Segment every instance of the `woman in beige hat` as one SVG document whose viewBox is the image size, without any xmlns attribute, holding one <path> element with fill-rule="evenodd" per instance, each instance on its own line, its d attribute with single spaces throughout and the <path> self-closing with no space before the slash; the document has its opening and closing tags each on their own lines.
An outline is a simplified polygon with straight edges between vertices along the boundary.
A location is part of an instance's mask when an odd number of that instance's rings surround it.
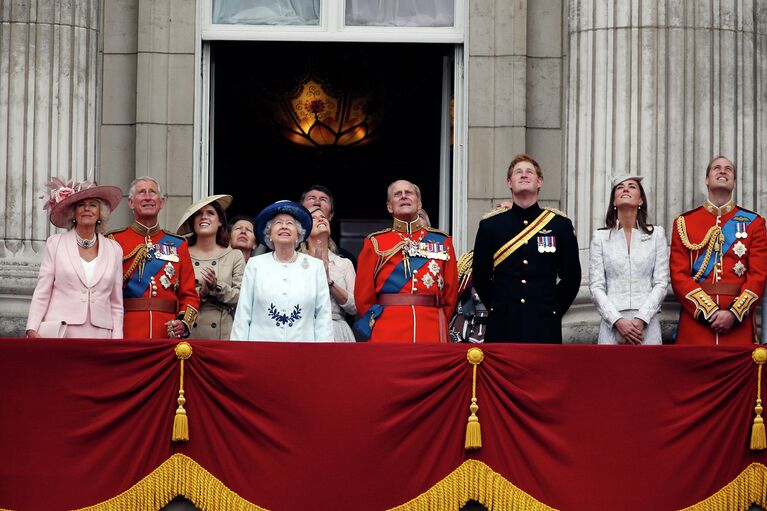
<svg viewBox="0 0 767 511">
<path fill-rule="evenodd" d="M 38 281 L 31 302 L 26 331 L 27 337 L 108 338 L 123 338 L 122 249 L 116 242 L 104 236 L 107 220 L 122 198 L 122 191 L 116 186 L 99 186 L 87 181 L 79 183 L 55 177 L 47 186 L 44 209 L 48 210 L 51 223 L 57 227 L 66 228 L 67 232 L 55 234 L 49 237 L 44 248 Z"/>
<path fill-rule="evenodd" d="M 225 211 L 231 203 L 232 195 L 213 195 L 202 199 L 189 207 L 181 218 L 177 232 L 181 235 L 190 234 L 188 238 L 189 251 L 194 265 L 196 285 L 201 301 L 201 305 L 198 318 L 190 333 L 190 338 L 207 339 L 229 339 L 235 310 L 239 297 L 245 263 L 241 250 L 232 249 L 229 245 L 229 235 Z"/>
</svg>

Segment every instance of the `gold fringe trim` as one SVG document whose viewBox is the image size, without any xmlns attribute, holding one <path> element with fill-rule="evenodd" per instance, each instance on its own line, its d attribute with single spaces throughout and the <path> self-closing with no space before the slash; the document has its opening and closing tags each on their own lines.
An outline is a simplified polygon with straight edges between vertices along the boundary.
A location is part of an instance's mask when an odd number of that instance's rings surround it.
<svg viewBox="0 0 767 511">
<path fill-rule="evenodd" d="M 483 463 L 476 460 L 467 460 L 459 467 L 434 486 L 416 498 L 388 511 L 458 511 L 470 500 L 474 500 L 480 503 L 492 511 L 557 511 L 552 508 L 540 502 L 517 487 Z"/>
<path fill-rule="evenodd" d="M 767 467 L 758 463 L 752 463 L 731 482 L 726 486 L 708 498 L 680 511 L 722 511 L 745 510 L 755 503 L 763 507 L 767 506 L 767 499 L 765 495 L 767 491 Z"/>
<path fill-rule="evenodd" d="M 165 506 L 176 496 L 182 495 L 194 503 L 198 509 L 213 509 L 220 511 L 267 511 L 262 508 L 245 500 L 227 487 L 223 483 L 192 459 L 182 454 L 174 454 L 156 469 L 132 487 L 118 496 L 96 505 L 83 508 L 76 511 L 133 511 L 137 510 L 158 511 Z"/>
<path fill-rule="evenodd" d="M 79 509 L 74 511 L 133 511 L 137 510 L 158 511 L 179 495 L 186 497 L 198 508 L 228 511 L 269 511 L 247 501 L 231 490 L 196 462 L 183 454 L 174 454 L 156 469 L 125 492 L 102 503 Z M 468 460 L 430 489 L 405 504 L 392 508 L 387 511 L 457 511 L 470 500 L 477 501 L 492 511 L 557 511 L 532 497 L 478 460 Z M 744 510 L 753 504 L 767 508 L 767 467 L 759 463 L 752 463 L 726 486 L 708 498 L 679 511 L 723 511 Z"/>
</svg>

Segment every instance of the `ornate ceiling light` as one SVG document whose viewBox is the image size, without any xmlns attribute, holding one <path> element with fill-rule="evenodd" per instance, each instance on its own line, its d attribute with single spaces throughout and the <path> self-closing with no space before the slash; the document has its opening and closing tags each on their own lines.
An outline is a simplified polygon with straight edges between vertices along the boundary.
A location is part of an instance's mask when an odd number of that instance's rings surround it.
<svg viewBox="0 0 767 511">
<path fill-rule="evenodd" d="M 311 77 L 302 80 L 295 90 L 280 98 L 280 108 L 276 118 L 283 131 L 283 136 L 292 142 L 307 147 L 344 147 L 361 145 L 367 142 L 373 137 L 376 125 L 375 116 L 371 115 L 370 101 L 369 97 L 348 91 L 336 91 L 325 82 Z"/>
</svg>

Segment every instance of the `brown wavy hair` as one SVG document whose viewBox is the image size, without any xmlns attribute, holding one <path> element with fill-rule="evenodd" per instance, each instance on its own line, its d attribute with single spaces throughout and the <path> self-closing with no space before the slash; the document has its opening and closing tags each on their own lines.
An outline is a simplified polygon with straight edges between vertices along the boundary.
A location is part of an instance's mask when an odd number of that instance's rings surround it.
<svg viewBox="0 0 767 511">
<path fill-rule="evenodd" d="M 639 187 L 642 203 L 639 207 L 637 213 L 637 222 L 641 230 L 650 235 L 654 229 L 653 225 L 649 224 L 647 220 L 648 215 L 647 210 L 647 200 L 645 191 L 640 181 L 636 181 Z M 620 183 L 619 183 L 611 189 L 608 203 L 608 207 L 605 219 L 606 229 L 611 229 L 617 226 L 618 220 L 617 210 L 614 206 L 614 198 L 617 187 Z"/>
<path fill-rule="evenodd" d="M 214 201 L 208 204 L 213 207 L 217 214 L 221 225 L 218 228 L 216 234 L 216 243 L 220 246 L 225 248 L 229 246 L 230 235 L 228 225 L 227 218 L 225 212 L 221 207 L 218 201 Z M 194 230 L 194 220 L 201 212 L 201 208 L 191 216 L 186 222 L 192 233 L 188 236 L 187 241 L 189 246 L 195 245 L 197 240 L 197 236 Z"/>
</svg>

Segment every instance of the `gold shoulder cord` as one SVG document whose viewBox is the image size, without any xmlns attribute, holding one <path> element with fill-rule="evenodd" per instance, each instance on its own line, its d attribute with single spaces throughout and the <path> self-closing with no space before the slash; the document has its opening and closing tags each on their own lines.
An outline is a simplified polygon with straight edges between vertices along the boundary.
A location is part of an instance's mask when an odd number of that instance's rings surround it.
<svg viewBox="0 0 767 511">
<path fill-rule="evenodd" d="M 123 257 L 123 260 L 127 260 L 132 257 L 136 256 L 128 269 L 123 275 L 123 282 L 127 281 L 133 273 L 139 263 L 145 259 L 146 245 L 140 244 L 142 245 L 137 245 L 137 247 L 127 255 Z"/>
<path fill-rule="evenodd" d="M 692 251 L 698 251 L 706 247 L 705 256 L 700 268 L 693 277 L 694 281 L 701 277 L 708 265 L 713 250 L 720 251 L 723 240 L 722 232 L 720 226 L 714 226 L 709 229 L 701 243 L 697 244 L 691 243 L 686 232 L 686 225 L 683 216 L 679 216 L 676 222 L 677 231 L 684 247 Z"/>
<path fill-rule="evenodd" d="M 384 265 L 392 256 L 400 251 L 405 245 L 404 241 L 401 241 L 394 245 L 391 249 L 382 252 L 378 247 L 377 240 L 373 237 L 371 237 L 370 240 L 375 252 L 379 257 L 375 267 L 374 272 L 373 278 L 375 278 L 380 271 Z"/>
</svg>

